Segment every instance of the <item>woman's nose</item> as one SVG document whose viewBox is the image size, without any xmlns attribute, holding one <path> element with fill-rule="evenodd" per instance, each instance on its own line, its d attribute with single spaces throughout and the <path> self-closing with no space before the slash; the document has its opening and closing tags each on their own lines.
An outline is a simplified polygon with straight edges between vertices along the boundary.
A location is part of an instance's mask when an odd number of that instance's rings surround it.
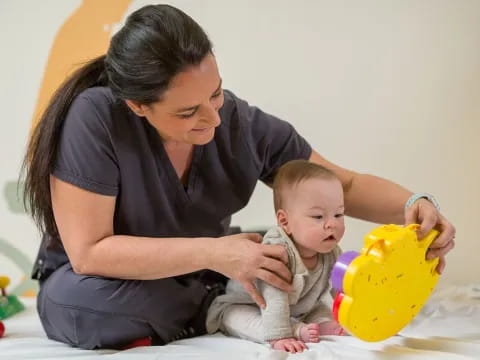
<svg viewBox="0 0 480 360">
<path fill-rule="evenodd" d="M 209 107 L 205 112 L 203 117 L 202 118 L 203 122 L 207 123 L 210 126 L 215 127 L 219 125 L 221 121 L 220 116 L 217 109 L 213 106 L 209 106 Z"/>
<path fill-rule="evenodd" d="M 209 122 L 214 126 L 216 127 L 216 126 L 220 125 L 221 121 L 220 116 L 218 112 L 219 111 L 214 110 L 209 118 Z"/>
</svg>

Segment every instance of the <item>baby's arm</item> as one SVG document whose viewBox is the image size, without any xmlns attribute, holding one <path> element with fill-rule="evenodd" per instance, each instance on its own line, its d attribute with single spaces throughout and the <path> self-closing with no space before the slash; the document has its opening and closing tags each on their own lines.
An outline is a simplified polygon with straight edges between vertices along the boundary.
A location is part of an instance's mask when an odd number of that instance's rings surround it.
<svg viewBox="0 0 480 360">
<path fill-rule="evenodd" d="M 269 342 L 273 349 L 287 351 L 292 353 L 301 352 L 307 348 L 304 342 L 294 337 L 290 316 L 290 311 L 287 293 L 282 291 L 263 282 L 261 282 L 260 289 L 266 302 L 266 308 L 262 310 L 262 320 L 264 340 Z"/>
<path fill-rule="evenodd" d="M 293 337 L 292 327 L 290 321 L 290 310 L 288 300 L 288 295 L 287 293 L 264 282 L 260 282 L 260 290 L 266 302 L 266 307 L 261 311 L 262 315 L 262 320 L 264 339 L 266 341 Z"/>
</svg>

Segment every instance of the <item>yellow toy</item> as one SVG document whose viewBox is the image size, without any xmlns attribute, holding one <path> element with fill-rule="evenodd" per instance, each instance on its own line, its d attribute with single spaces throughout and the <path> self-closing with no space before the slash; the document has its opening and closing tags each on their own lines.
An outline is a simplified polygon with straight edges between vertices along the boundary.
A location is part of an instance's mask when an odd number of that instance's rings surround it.
<svg viewBox="0 0 480 360">
<path fill-rule="evenodd" d="M 347 252 L 340 256 L 332 271 L 331 279 L 333 287 L 338 291 L 333 308 L 334 316 L 343 328 L 354 336 L 369 342 L 380 341 L 395 335 L 415 317 L 425 303 L 432 292 L 438 280 L 436 269 L 439 259 L 425 260 L 425 256 L 429 246 L 438 235 L 438 231 L 432 229 L 423 239 L 417 240 L 416 231 L 420 228 L 416 223 L 405 227 L 394 225 L 385 225 L 377 228 L 365 236 L 364 245 L 360 254 L 356 252 Z"/>
</svg>

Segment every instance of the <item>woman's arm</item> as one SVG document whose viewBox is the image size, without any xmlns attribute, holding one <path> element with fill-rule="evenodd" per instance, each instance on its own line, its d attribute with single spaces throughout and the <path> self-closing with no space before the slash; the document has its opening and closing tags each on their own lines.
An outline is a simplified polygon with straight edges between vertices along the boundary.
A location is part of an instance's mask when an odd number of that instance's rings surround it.
<svg viewBox="0 0 480 360">
<path fill-rule="evenodd" d="M 325 159 L 315 151 L 313 151 L 309 160 L 333 170 L 342 183 L 344 189 L 346 214 L 353 217 L 378 223 L 388 223 L 403 224 L 405 220 L 404 208 L 405 204 L 412 193 L 399 185 L 387 180 L 374 176 L 365 174 L 361 174 L 348 170 L 342 168 L 330 162 Z"/>
<path fill-rule="evenodd" d="M 313 150 L 309 160 L 333 170 L 342 183 L 344 189 L 346 213 L 350 216 L 378 223 L 393 223 L 400 224 L 419 223 L 421 228 L 418 234 L 419 238 L 423 237 L 434 227 L 440 231 L 440 235 L 432 244 L 427 254 L 427 258 L 441 257 L 437 269 L 440 274 L 445 266 L 444 255 L 454 248 L 455 227 L 443 216 L 439 212 L 431 202 L 421 198 L 406 210 L 405 205 L 412 192 L 388 180 L 370 175 L 356 173 L 342 168 L 328 161 Z"/>
<path fill-rule="evenodd" d="M 239 234 L 217 238 L 155 238 L 119 235 L 114 234 L 113 223 L 115 204 L 115 197 L 102 195 L 85 190 L 51 176 L 50 183 L 53 211 L 60 236 L 75 273 L 116 278 L 144 280 L 164 278 L 188 273 L 204 269 L 211 269 L 241 282 L 252 297 L 260 306 L 264 305 L 264 301 L 253 284 L 253 280 L 257 278 L 285 291 L 290 291 L 291 275 L 286 265 L 288 257 L 282 245 L 266 245 L 260 244 L 262 237 L 258 234 Z"/>
<path fill-rule="evenodd" d="M 113 235 L 113 219 L 116 197 L 102 195 L 84 190 L 51 176 L 50 182 L 54 215 L 62 242 L 75 272 L 82 274 L 95 275 L 117 278 L 147 280 L 174 276 L 191 272 L 206 268 L 208 262 L 207 249 L 212 247 L 213 238 L 177 238 L 173 239 L 140 237 L 119 235 Z"/>
</svg>

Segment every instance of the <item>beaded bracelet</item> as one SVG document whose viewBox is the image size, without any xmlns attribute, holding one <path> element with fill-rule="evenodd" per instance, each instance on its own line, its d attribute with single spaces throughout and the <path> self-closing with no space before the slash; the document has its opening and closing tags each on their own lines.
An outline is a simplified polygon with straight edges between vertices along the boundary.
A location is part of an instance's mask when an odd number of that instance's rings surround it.
<svg viewBox="0 0 480 360">
<path fill-rule="evenodd" d="M 433 196 L 433 195 L 426 193 L 415 193 L 408 199 L 405 205 L 405 209 L 410 207 L 413 203 L 422 198 L 424 198 L 431 202 L 438 211 L 440 210 L 440 207 L 437 201 Z"/>
</svg>

